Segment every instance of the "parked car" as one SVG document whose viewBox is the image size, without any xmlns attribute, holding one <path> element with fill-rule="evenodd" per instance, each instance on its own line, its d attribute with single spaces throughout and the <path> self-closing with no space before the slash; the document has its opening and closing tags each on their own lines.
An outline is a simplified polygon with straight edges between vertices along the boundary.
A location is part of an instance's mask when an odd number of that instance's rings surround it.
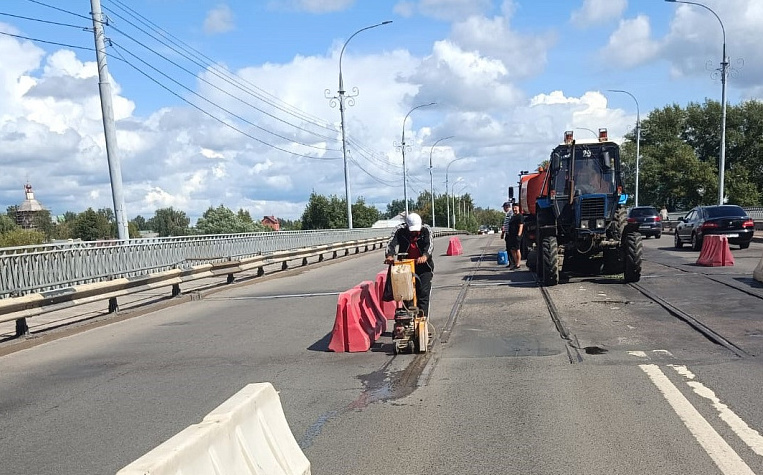
<svg viewBox="0 0 763 475">
<path fill-rule="evenodd" d="M 628 214 L 627 221 L 630 223 L 638 223 L 638 227 L 639 233 L 646 237 L 653 236 L 658 239 L 661 237 L 663 229 L 663 224 L 660 214 L 656 208 L 651 206 L 640 206 L 631 208 Z"/>
<path fill-rule="evenodd" d="M 684 243 L 690 243 L 693 250 L 700 250 L 702 246 L 702 241 L 705 235 L 726 235 L 730 244 L 739 245 L 740 249 L 748 248 L 754 233 L 754 222 L 740 206 L 734 205 L 717 205 L 713 206 L 699 206 L 694 208 L 684 217 L 680 218 L 675 230 L 675 239 L 674 243 L 676 248 L 681 248 Z"/>
<path fill-rule="evenodd" d="M 479 225 L 478 234 L 481 235 L 488 234 L 489 228 L 487 225 L 481 225 L 480 227 Z"/>
</svg>

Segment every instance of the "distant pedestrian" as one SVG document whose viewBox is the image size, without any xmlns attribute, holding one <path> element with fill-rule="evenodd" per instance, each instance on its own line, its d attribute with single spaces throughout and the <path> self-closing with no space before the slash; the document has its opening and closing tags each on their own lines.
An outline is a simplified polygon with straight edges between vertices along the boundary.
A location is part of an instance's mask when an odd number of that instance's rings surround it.
<svg viewBox="0 0 763 475">
<path fill-rule="evenodd" d="M 668 221 L 669 219 L 668 211 L 667 210 L 665 206 L 663 206 L 660 211 L 660 216 L 662 221 Z"/>
<path fill-rule="evenodd" d="M 506 250 L 508 259 L 508 263 L 507 267 L 512 268 L 514 263 L 512 256 L 512 253 L 509 245 L 508 236 L 508 228 L 511 218 L 513 214 L 512 209 L 512 202 L 507 201 L 502 204 L 505 215 L 503 224 L 501 228 L 501 239 L 505 240 Z"/>
<path fill-rule="evenodd" d="M 521 213 L 518 204 L 514 204 L 511 217 L 508 224 L 506 234 L 506 243 L 512 257 L 513 264 L 510 268 L 510 270 L 518 269 L 521 261 L 520 244 L 522 237 L 524 225 L 524 217 Z"/>
</svg>

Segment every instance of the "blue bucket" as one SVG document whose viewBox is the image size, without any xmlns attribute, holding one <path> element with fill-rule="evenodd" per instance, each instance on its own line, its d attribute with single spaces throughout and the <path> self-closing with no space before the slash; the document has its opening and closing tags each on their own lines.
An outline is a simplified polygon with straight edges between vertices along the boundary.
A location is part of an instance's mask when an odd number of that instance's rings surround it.
<svg viewBox="0 0 763 475">
<path fill-rule="evenodd" d="M 507 265 L 508 263 L 508 256 L 507 251 L 498 251 L 497 256 L 497 264 L 500 265 Z"/>
</svg>

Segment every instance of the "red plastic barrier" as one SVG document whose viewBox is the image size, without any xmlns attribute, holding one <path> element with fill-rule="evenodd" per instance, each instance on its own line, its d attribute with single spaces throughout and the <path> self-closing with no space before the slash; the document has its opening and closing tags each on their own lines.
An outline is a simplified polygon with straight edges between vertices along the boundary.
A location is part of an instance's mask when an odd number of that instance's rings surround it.
<svg viewBox="0 0 763 475">
<path fill-rule="evenodd" d="M 384 288 L 386 284 L 387 272 L 386 270 L 378 273 L 375 280 L 375 283 L 378 301 L 381 307 L 384 317 L 388 320 L 393 320 L 396 307 L 396 303 L 393 301 L 384 301 L 383 298 Z"/>
<path fill-rule="evenodd" d="M 338 299 L 336 316 L 329 347 L 329 351 L 340 352 L 363 352 L 368 351 L 373 343 L 379 338 L 386 327 L 386 321 L 376 299 L 372 281 L 366 281 L 339 295 Z"/>
<path fill-rule="evenodd" d="M 727 237 L 720 235 L 706 235 L 703 240 L 702 248 L 696 264 L 706 266 L 734 266 L 734 258 L 730 250 Z"/>
<path fill-rule="evenodd" d="M 379 338 L 386 328 L 387 320 L 382 309 L 375 287 L 375 283 L 370 281 L 365 281 L 357 286 L 361 289 L 361 295 L 360 300 L 361 312 L 365 319 L 369 324 L 373 323 L 375 328 L 374 335 L 374 341 Z"/>
<path fill-rule="evenodd" d="M 454 236 L 449 239 L 449 244 L 446 253 L 447 256 L 461 255 L 463 252 L 461 244 L 459 238 Z"/>
</svg>

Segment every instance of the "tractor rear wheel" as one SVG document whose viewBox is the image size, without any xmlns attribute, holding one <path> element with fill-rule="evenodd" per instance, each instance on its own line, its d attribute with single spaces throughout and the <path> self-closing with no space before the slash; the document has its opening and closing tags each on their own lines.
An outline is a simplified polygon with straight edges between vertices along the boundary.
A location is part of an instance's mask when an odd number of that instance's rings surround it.
<svg viewBox="0 0 763 475">
<path fill-rule="evenodd" d="M 548 236 L 543 238 L 542 243 L 541 256 L 539 256 L 542 260 L 542 272 L 541 277 L 543 285 L 548 286 L 552 286 L 557 285 L 559 278 L 558 251 L 558 244 L 555 236 Z"/>
<path fill-rule="evenodd" d="M 637 282 L 640 280 L 642 264 L 643 250 L 642 236 L 638 233 L 629 233 L 624 240 L 625 249 L 624 250 L 625 263 L 624 276 L 625 282 Z"/>
</svg>

